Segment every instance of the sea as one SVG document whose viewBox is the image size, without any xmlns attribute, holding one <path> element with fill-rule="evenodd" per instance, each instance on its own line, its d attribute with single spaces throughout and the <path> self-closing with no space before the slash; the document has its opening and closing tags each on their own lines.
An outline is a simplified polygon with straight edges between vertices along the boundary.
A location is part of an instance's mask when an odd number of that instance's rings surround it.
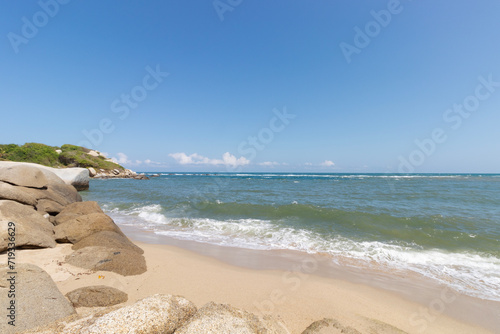
<svg viewBox="0 0 500 334">
<path fill-rule="evenodd" d="M 264 251 L 269 250 L 286 250 L 311 254 L 320 254 L 332 262 L 389 271 L 393 270 L 410 272 L 425 277 L 465 295 L 492 301 L 500 301 L 500 174 L 333 174 L 311 173 L 145 173 L 160 175 L 149 180 L 117 179 L 91 180 L 90 191 L 81 192 L 85 200 L 97 201 L 119 226 L 129 226 L 178 240 L 221 246 L 230 249 L 239 248 Z"/>
</svg>

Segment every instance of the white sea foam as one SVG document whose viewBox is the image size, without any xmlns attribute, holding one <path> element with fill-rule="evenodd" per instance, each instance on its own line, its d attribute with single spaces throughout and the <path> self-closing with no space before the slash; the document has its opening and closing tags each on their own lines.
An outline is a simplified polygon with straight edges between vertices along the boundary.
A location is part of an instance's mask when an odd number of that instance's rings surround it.
<svg viewBox="0 0 500 334">
<path fill-rule="evenodd" d="M 152 230 L 156 233 L 174 238 L 227 246 L 255 249 L 286 249 L 314 253 L 326 253 L 332 255 L 334 259 L 339 257 L 354 259 L 368 266 L 375 264 L 398 269 L 411 270 L 436 280 L 466 294 L 486 299 L 500 301 L 500 259 L 472 253 L 452 253 L 437 249 L 433 250 L 422 250 L 414 245 L 404 245 L 391 244 L 374 241 L 357 241 L 338 236 L 326 237 L 314 231 L 286 226 L 282 222 L 257 219 L 241 219 L 221 220 L 205 218 L 169 217 L 160 205 L 154 204 L 125 210 L 111 210 L 111 214 L 117 223 L 136 226 Z"/>
</svg>

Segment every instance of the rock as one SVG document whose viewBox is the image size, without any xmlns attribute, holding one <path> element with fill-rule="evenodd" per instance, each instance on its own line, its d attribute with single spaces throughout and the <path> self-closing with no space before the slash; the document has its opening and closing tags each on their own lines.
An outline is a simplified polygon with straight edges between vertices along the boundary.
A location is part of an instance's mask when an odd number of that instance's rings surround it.
<svg viewBox="0 0 500 334">
<path fill-rule="evenodd" d="M 87 154 L 92 156 L 95 157 L 99 157 L 100 154 L 98 154 L 100 153 L 94 150 L 89 150 L 91 151 L 87 152 Z"/>
<path fill-rule="evenodd" d="M 0 181 L 6 182 L 10 184 L 18 186 L 36 188 L 40 189 L 47 188 L 48 184 L 48 181 L 43 172 L 38 168 L 32 166 L 24 165 L 9 165 L 4 167 L 0 168 Z"/>
<path fill-rule="evenodd" d="M 195 312 L 196 308 L 193 303 L 180 296 L 162 295 L 153 295 L 128 306 L 113 310 L 113 307 L 82 312 L 83 317 L 69 317 L 45 327 L 37 328 L 35 333 L 51 334 L 55 333 L 64 334 L 87 334 L 108 333 L 119 334 L 132 333 L 151 334 L 155 333 L 170 334 Z"/>
<path fill-rule="evenodd" d="M 137 175 L 137 174 L 136 172 L 129 169 L 126 169 L 125 171 L 127 175 L 134 176 L 132 175 Z"/>
<path fill-rule="evenodd" d="M 128 296 L 126 293 L 114 288 L 106 286 L 101 285 L 99 286 L 90 286 L 77 289 L 70 292 L 65 295 L 70 301 L 74 307 L 99 307 L 110 306 L 126 302 L 128 300 Z"/>
<path fill-rule="evenodd" d="M 57 215 L 55 219 L 56 225 L 62 224 L 82 215 L 87 215 L 93 213 L 104 213 L 96 201 L 86 201 L 84 202 L 78 202 L 72 203 L 64 207 L 64 209 Z"/>
<path fill-rule="evenodd" d="M 54 173 L 58 176 L 67 184 L 74 186 L 78 191 L 85 190 L 89 189 L 89 170 L 86 168 L 63 168 L 61 169 L 55 169 Z"/>
<path fill-rule="evenodd" d="M 65 206 L 71 203 L 82 200 L 81 197 L 73 186 L 71 186 L 64 184 L 56 184 L 48 186 L 50 187 L 47 190 L 18 187 L 23 191 L 32 195 L 36 198 L 37 202 L 40 200 L 45 199 L 53 201 L 63 206 Z"/>
<path fill-rule="evenodd" d="M 198 312 L 192 317 L 181 327 L 176 330 L 174 334 L 192 334 L 196 333 L 213 334 L 225 333 L 238 334 L 250 334 L 265 333 L 269 334 L 276 333 L 287 333 L 285 329 L 281 330 L 265 328 L 262 322 L 254 315 L 248 312 L 234 308 L 229 305 L 221 304 L 210 302 L 198 310 Z"/>
<path fill-rule="evenodd" d="M 37 199 L 35 195 L 27 192 L 23 187 L 19 187 L 11 185 L 11 184 L 0 181 L 0 200 L 10 200 L 35 207 L 37 203 Z"/>
<path fill-rule="evenodd" d="M 117 334 L 126 333 L 138 333 L 151 334 L 155 333 L 170 334 L 192 315 L 196 312 L 196 308 L 193 303 L 180 296 L 162 295 L 157 294 L 139 301 L 132 305 L 126 306 L 96 319 L 94 323 L 82 330 L 81 334 L 88 333 L 113 333 Z"/>
<path fill-rule="evenodd" d="M 17 202 L 5 200 L 0 200 L 0 252 L 4 251 L 8 248 L 9 238 L 9 222 L 15 223 L 15 239 L 16 247 L 21 248 L 52 248 L 56 246 L 54 235 L 54 228 L 52 224 L 38 212 L 34 210 L 31 206 L 21 204 Z"/>
<path fill-rule="evenodd" d="M 114 169 L 113 168 L 112 173 L 116 175 L 120 174 L 120 171 L 118 169 Z"/>
<path fill-rule="evenodd" d="M 143 174 L 139 174 L 132 177 L 135 179 L 140 180 L 149 180 L 149 176 L 148 178 L 147 176 Z"/>
<path fill-rule="evenodd" d="M 72 248 L 74 250 L 78 250 L 85 247 L 98 246 L 109 248 L 118 249 L 126 249 L 134 251 L 142 255 L 144 252 L 141 248 L 132 243 L 127 237 L 112 231 L 101 231 L 93 234 L 81 240 L 73 245 Z"/>
<path fill-rule="evenodd" d="M 89 185 L 89 176 L 88 169 L 84 168 L 54 168 L 37 164 L 21 162 L 1 161 L 0 164 L 0 168 L 6 167 L 10 167 L 25 166 L 37 168 L 43 171 L 47 178 L 47 173 L 44 172 L 49 172 L 54 175 L 61 179 L 63 183 L 74 186 L 78 190 L 84 190 L 88 189 Z"/>
<path fill-rule="evenodd" d="M 326 318 L 321 320 L 314 322 L 303 331 L 302 334 L 358 334 L 362 334 L 355 329 L 351 327 L 346 327 L 342 326 L 339 322 L 333 319 Z"/>
<path fill-rule="evenodd" d="M 16 289 L 15 298 L 16 314 L 15 323 L 15 327 L 7 324 L 7 317 L 0 321 L 0 333 L 12 333 L 30 329 L 37 326 L 42 326 L 71 315 L 75 313 L 71 304 L 61 293 L 49 275 L 43 270 L 35 265 L 18 263 L 16 266 L 15 285 Z M 13 274 L 8 274 L 11 270 L 5 265 L 0 268 L 0 306 L 2 310 L 6 310 L 10 305 L 12 299 L 8 298 L 8 291 L 10 287 L 9 279 Z"/>
<path fill-rule="evenodd" d="M 43 213 L 47 213 L 51 215 L 56 215 L 60 213 L 64 208 L 61 204 L 60 204 L 51 200 L 46 199 L 42 199 L 37 202 L 36 209 L 43 214 Z"/>
<path fill-rule="evenodd" d="M 119 234 L 124 235 L 119 228 L 110 217 L 102 213 L 93 213 L 85 215 L 80 215 L 54 227 L 56 241 L 61 242 L 66 242 L 75 243 L 97 232 L 104 231 L 113 231 Z"/>
<path fill-rule="evenodd" d="M 90 167 L 88 168 L 89 172 L 89 176 L 92 177 L 96 176 L 97 174 L 96 170 L 94 168 Z"/>
<path fill-rule="evenodd" d="M 90 246 L 79 249 L 65 258 L 66 262 L 72 265 L 83 268 L 98 271 L 111 271 L 124 276 L 137 275 L 144 273 L 147 269 L 146 262 L 142 255 L 129 249 L 115 249 L 99 246 Z"/>
<path fill-rule="evenodd" d="M 57 153 L 60 154 L 62 153 L 62 150 L 58 149 L 54 151 Z"/>
</svg>

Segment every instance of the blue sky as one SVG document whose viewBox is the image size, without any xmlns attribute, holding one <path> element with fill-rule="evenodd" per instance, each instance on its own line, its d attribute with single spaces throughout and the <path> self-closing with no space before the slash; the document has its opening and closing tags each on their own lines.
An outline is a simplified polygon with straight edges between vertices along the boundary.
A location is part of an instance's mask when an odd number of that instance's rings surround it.
<svg viewBox="0 0 500 334">
<path fill-rule="evenodd" d="M 500 172 L 500 19 L 500 2 L 496 1 L 305 1 L 224 0 L 216 1 L 120 1 L 43 0 L 39 1 L 1 1 L 0 6 L 0 77 L 1 143 L 40 142 L 57 146 L 67 143 L 84 144 L 114 157 L 128 167 L 140 171 L 289 171 L 324 172 Z"/>
</svg>

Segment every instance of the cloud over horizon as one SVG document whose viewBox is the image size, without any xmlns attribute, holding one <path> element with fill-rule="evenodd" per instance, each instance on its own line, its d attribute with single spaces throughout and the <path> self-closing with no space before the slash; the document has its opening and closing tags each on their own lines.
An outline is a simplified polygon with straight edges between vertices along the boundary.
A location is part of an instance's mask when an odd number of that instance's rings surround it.
<svg viewBox="0 0 500 334">
<path fill-rule="evenodd" d="M 335 166 L 335 163 L 334 162 L 329 160 L 326 160 L 320 164 L 320 166 L 327 167 L 331 167 Z"/>
<path fill-rule="evenodd" d="M 188 155 L 182 152 L 168 154 L 177 162 L 182 165 L 221 165 L 235 167 L 243 166 L 247 165 L 251 162 L 244 157 L 237 158 L 237 157 L 227 152 L 222 155 L 222 159 L 212 159 L 195 153 Z"/>
</svg>

